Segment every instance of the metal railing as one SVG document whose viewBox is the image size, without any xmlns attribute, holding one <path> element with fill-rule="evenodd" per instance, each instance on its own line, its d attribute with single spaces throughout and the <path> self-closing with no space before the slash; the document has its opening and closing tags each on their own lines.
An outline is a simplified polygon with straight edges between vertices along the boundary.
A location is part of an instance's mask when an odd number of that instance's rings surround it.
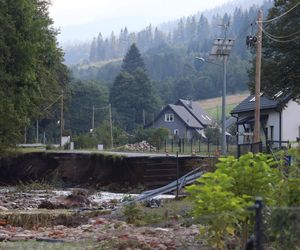
<svg viewBox="0 0 300 250">
<path fill-rule="evenodd" d="M 238 144 L 237 149 L 237 157 L 239 157 L 244 154 L 245 154 L 249 153 L 247 152 L 258 153 L 263 151 L 263 147 L 262 142 L 257 142 L 259 143 L 250 143 L 242 144 Z"/>
</svg>

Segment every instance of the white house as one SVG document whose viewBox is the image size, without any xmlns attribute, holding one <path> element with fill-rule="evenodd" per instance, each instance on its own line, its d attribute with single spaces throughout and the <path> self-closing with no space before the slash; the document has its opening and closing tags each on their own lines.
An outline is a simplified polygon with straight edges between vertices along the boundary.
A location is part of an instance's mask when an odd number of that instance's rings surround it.
<svg viewBox="0 0 300 250">
<path fill-rule="evenodd" d="M 270 141 L 274 147 L 278 147 L 283 146 L 284 142 L 288 141 L 292 142 L 297 140 L 300 136 L 300 104 L 292 99 L 291 95 L 285 95 L 280 91 L 271 99 L 262 94 L 260 102 L 260 116 L 261 128 L 260 132 L 261 136 L 261 140 L 264 147 L 267 141 Z M 251 95 L 243 101 L 231 111 L 231 115 L 237 119 L 236 123 L 237 127 L 238 144 L 243 144 L 252 143 L 253 138 L 254 122 L 255 96 Z"/>
</svg>

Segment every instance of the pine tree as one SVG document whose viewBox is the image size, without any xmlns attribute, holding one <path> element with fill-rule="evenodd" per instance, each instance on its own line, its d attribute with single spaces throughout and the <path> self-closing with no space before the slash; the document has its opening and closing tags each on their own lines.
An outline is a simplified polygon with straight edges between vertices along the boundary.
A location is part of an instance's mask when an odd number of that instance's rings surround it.
<svg viewBox="0 0 300 250">
<path fill-rule="evenodd" d="M 97 45 L 96 38 L 95 39 L 94 37 L 91 45 L 90 54 L 89 61 L 92 62 L 96 62 L 98 58 L 97 57 Z"/>
<path fill-rule="evenodd" d="M 124 130 L 129 131 L 133 131 L 135 127 L 135 117 L 136 111 L 135 100 L 135 96 L 134 89 L 136 85 L 135 80 L 133 76 L 126 72 L 121 72 L 116 78 L 113 83 L 113 85 L 110 91 L 110 101 L 112 105 L 114 111 L 114 119 Z"/>
<path fill-rule="evenodd" d="M 98 61 L 102 61 L 105 60 L 105 51 L 103 38 L 101 33 L 100 32 L 97 38 L 97 50 L 96 57 Z M 93 48 L 93 43 L 92 46 Z"/>
<path fill-rule="evenodd" d="M 138 49 L 134 43 L 133 43 L 125 56 L 123 60 L 122 69 L 122 71 L 125 71 L 131 74 L 139 68 L 145 70 L 145 65 L 140 53 Z"/>
<path fill-rule="evenodd" d="M 300 51 L 300 36 L 294 33 L 299 32 L 300 14 L 300 10 L 299 6 L 285 15 L 272 22 L 268 22 L 268 25 L 263 28 L 271 35 L 265 35 L 263 38 L 262 85 L 262 90 L 271 96 L 273 96 L 279 91 L 285 91 L 291 93 L 296 98 L 300 99 Z M 272 19 L 278 17 L 298 4 L 299 0 L 284 1 L 280 0 L 276 0 L 273 8 L 270 9 L 267 19 Z"/>
<path fill-rule="evenodd" d="M 137 126 L 142 124 L 144 111 L 146 114 L 146 118 L 150 117 L 156 107 L 156 100 L 154 96 L 152 84 L 147 74 L 143 60 L 139 51 L 135 44 L 132 45 L 124 58 L 121 73 L 116 78 L 111 89 L 110 98 L 112 105 L 116 113 L 117 120 L 122 127 L 129 132 L 132 132 Z"/>
</svg>

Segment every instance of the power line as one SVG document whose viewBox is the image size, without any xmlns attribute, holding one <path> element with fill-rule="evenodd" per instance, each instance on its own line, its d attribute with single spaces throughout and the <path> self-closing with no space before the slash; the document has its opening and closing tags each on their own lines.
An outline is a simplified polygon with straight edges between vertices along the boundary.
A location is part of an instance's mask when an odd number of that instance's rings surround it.
<svg viewBox="0 0 300 250">
<path fill-rule="evenodd" d="M 297 36 L 291 39 L 285 40 L 281 40 L 279 39 L 286 38 L 291 37 L 291 36 L 299 33 L 300 35 L 300 31 L 294 32 L 294 33 L 289 35 L 281 36 L 272 35 L 272 34 L 268 32 L 264 29 L 263 28 L 261 23 L 257 22 L 259 29 L 261 29 L 264 34 L 271 40 L 276 42 L 285 43 L 291 42 L 296 40 L 300 38 L 300 36 Z"/>
<path fill-rule="evenodd" d="M 282 39 L 291 37 L 295 35 L 300 34 L 300 30 L 298 31 L 297 31 L 288 35 L 281 36 L 273 35 L 269 33 L 268 34 L 273 37 L 278 39 Z M 264 30 L 264 32 L 268 32 L 266 31 Z"/>
<path fill-rule="evenodd" d="M 55 101 L 45 108 L 42 110 L 45 111 L 55 104 L 61 97 L 61 94 Z"/>
<path fill-rule="evenodd" d="M 109 105 L 106 106 L 98 108 L 95 107 L 95 110 L 102 110 L 110 108 L 109 107 Z M 84 106 L 80 106 L 81 109 L 91 110 L 94 108 L 92 107 Z"/>
<path fill-rule="evenodd" d="M 275 42 L 284 43 L 286 43 L 294 41 L 300 38 L 298 35 L 297 37 L 287 40 L 283 40 L 277 39 L 273 37 L 272 37 L 264 32 L 265 35 L 271 40 Z"/>
<path fill-rule="evenodd" d="M 236 40 L 242 36 L 244 34 L 245 34 L 247 30 L 251 27 L 252 28 L 254 22 L 255 24 L 255 19 L 257 18 L 254 18 L 252 22 L 251 21 L 250 25 L 248 25 L 235 37 L 235 41 Z"/>
<path fill-rule="evenodd" d="M 265 23 L 272 22 L 286 15 L 300 5 L 300 2 L 297 3 L 297 4 L 290 9 L 279 16 L 268 20 L 264 20 L 258 22 L 262 23 Z"/>
</svg>

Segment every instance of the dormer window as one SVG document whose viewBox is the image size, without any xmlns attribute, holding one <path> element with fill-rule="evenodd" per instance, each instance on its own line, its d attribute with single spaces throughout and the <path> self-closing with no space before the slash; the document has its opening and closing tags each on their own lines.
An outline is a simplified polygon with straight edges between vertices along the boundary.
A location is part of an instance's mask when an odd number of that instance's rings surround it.
<svg viewBox="0 0 300 250">
<path fill-rule="evenodd" d="M 174 114 L 172 113 L 166 113 L 165 116 L 165 122 L 174 122 Z"/>
<path fill-rule="evenodd" d="M 255 102 L 255 95 L 253 98 L 248 101 L 250 102 Z M 262 94 L 264 93 L 260 93 L 260 96 L 264 95 Z"/>
</svg>

